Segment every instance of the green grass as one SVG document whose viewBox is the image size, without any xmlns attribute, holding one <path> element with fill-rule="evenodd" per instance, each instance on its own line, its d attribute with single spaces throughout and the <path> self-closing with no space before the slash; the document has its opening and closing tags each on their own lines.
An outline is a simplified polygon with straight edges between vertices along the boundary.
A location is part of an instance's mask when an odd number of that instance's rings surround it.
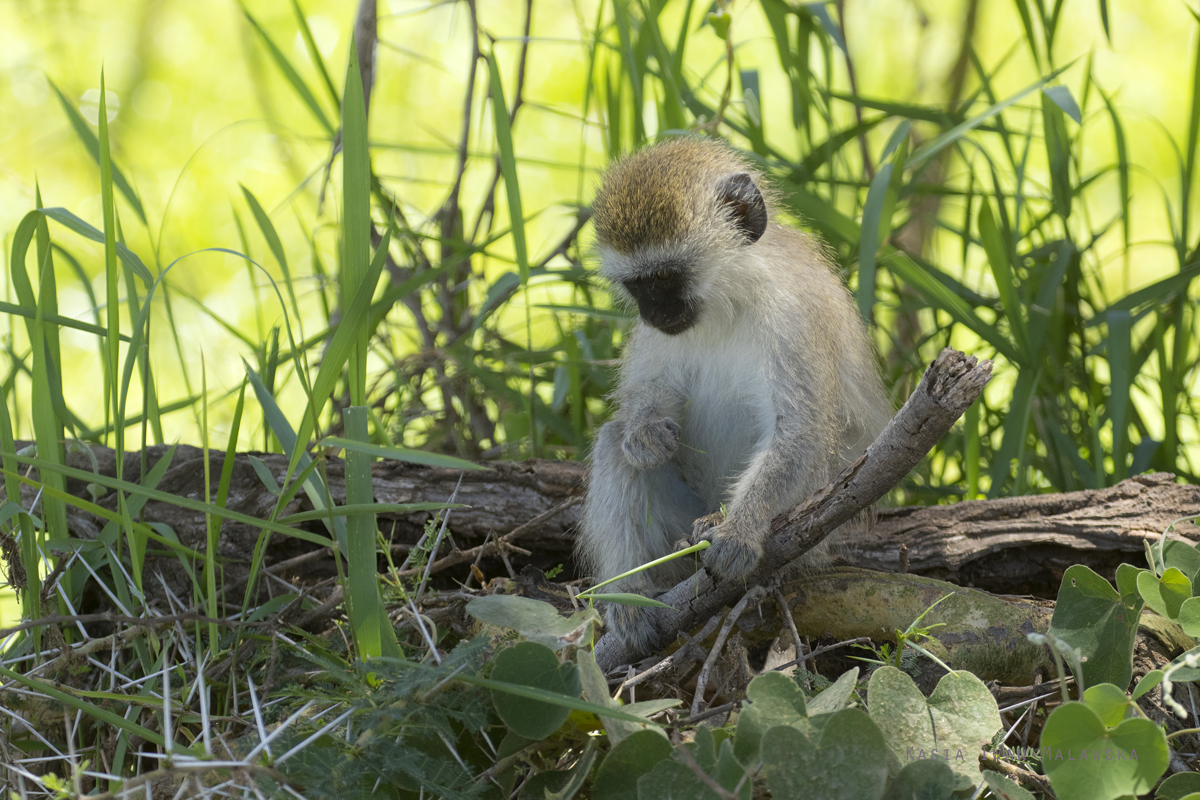
<svg viewBox="0 0 1200 800">
<path fill-rule="evenodd" d="M 564 237 L 543 243 L 526 236 L 529 221 L 546 211 L 527 170 L 545 166 L 514 139 L 530 104 L 525 72 L 554 68 L 524 43 L 513 64 L 481 32 L 462 127 L 441 132 L 454 177 L 437 207 L 413 209 L 404 183 L 379 174 L 371 160 L 385 149 L 407 147 L 371 140 L 357 56 L 348 59 L 344 92 L 332 80 L 298 2 L 294 21 L 270 27 L 245 11 L 247 33 L 309 116 L 329 154 L 280 208 L 267 208 L 247 186 L 233 212 L 240 244 L 212 248 L 244 260 L 253 280 L 258 314 L 250 330 L 191 295 L 153 236 L 138 192 L 136 153 L 115 164 L 101 76 L 100 114 L 95 132 L 64 94 L 55 90 L 80 146 L 98 164 L 99 220 L 39 207 L 28 212 L 9 242 L 12 299 L 0 433 L 11 535 L 25 581 L 21 618 L 70 613 L 99 583 L 115 609 L 146 616 L 148 550 L 167 551 L 189 578 L 191 617 L 121 641 L 112 671 L 62 688 L 33 671 L 62 646 L 39 625 L 7 640 L 1 674 L 28 687 L 28 702 L 55 727 L 50 745 L 24 734 L 15 741 L 43 769 L 82 780 L 84 758 L 103 773 L 100 790 L 134 781 L 158 764 L 135 753 L 170 745 L 178 772 L 217 787 L 320 773 L 322 757 L 345 767 L 353 754 L 329 742 L 368 733 L 381 720 L 370 689 L 384 672 L 394 709 L 413 724 L 462 733 L 479 752 L 453 764 L 436 741 L 399 771 L 451 764 L 465 783 L 493 759 L 476 695 L 417 708 L 410 701 L 442 693 L 458 666 L 477 685 L 483 654 L 431 646 L 435 634 L 416 612 L 433 600 L 423 581 L 379 587 L 377 514 L 403 509 L 374 502 L 369 465 L 378 456 L 469 469 L 464 459 L 586 456 L 592 433 L 608 414 L 607 394 L 629 316 L 612 308 L 585 260 L 589 234 L 585 207 Z M 601 130 L 610 156 L 641 146 L 670 129 L 715 133 L 744 149 L 775 180 L 783 213 L 795 218 L 823 245 L 854 292 L 862 316 L 872 322 L 887 382 L 899 403 L 915 385 L 924 366 L 946 345 L 996 361 L 997 383 L 895 493 L 895 503 L 938 503 L 976 497 L 1103 487 L 1150 468 L 1197 480 L 1196 370 L 1199 358 L 1193 280 L 1200 273 L 1200 238 L 1193 223 L 1200 98 L 1200 47 L 1191 66 L 1192 91 L 1184 140 L 1175 142 L 1180 180 L 1161 189 L 1171 219 L 1172 274 L 1119 292 L 1102 274 L 1114 250 L 1127 265 L 1141 242 L 1130 232 L 1131 176 L 1140 169 L 1119 100 L 1104 92 L 1089 60 L 1059 64 L 1053 47 L 1060 6 L 1017 2 L 1040 78 L 1007 95 L 1009 57 L 988 65 L 963 41 L 964 95 L 940 106 L 855 94 L 844 77 L 847 55 L 834 8 L 777 1 L 734 7 L 730 47 L 715 64 L 696 43 L 713 35 L 706 4 L 614 0 L 579 37 L 589 53 L 578 115 Z M 261 631 L 259 626 L 296 597 L 260 603 L 265 554 L 273 533 L 335 551 L 339 585 L 347 602 L 346 642 Z M 157 488 L 174 455 L 124 476 L 122 455 L 162 441 L 166 414 L 194 413 L 210 446 L 227 455 L 220 475 L 207 473 L 204 498 L 183 498 Z M 173 305 L 183 299 L 222 324 L 244 346 L 245 379 L 223 391 L 209 384 L 210 351 L 199 376 L 190 374 Z M 229 509 L 232 458 L 240 443 L 262 430 L 261 446 L 288 458 L 274 508 L 265 520 Z M 283 658 L 326 676 L 305 698 L 324 715 L 316 721 L 270 710 L 271 665 Z M 71 396 L 60 333 L 94 338 L 103 398 Z M 227 592 L 216 545 L 226 521 L 257 531 L 248 584 Z M 146 501 L 166 502 L 205 516 L 205 552 L 196 552 L 142 517 Z M 68 266 L 78 275 L 104 273 L 103 298 L 91 297 L 91 322 L 65 317 L 58 306 Z M 763 14 L 778 64 L 740 69 L 742 15 Z M 67 453 L 93 441 L 118 454 L 115 479 L 66 465 Z M 281 217 L 294 214 L 302 226 L 311 261 L 306 268 L 287 255 Z M 1084 151 L 1084 127 L 1103 129 L 1115 142 L 1115 159 L 1099 165 Z M 341 507 L 332 498 L 326 473 L 330 450 L 344 453 L 347 493 Z M 67 493 L 70 479 L 116 495 L 113 509 Z M 68 515 L 86 511 L 103 526 L 94 540 L 79 539 Z M 124 226 L 139 225 L 158 244 L 152 254 L 133 252 Z M 221 401 L 234 407 L 229 430 L 209 426 L 209 407 Z M 371 770 L 401 755 L 363 740 Z M 339 242 L 337 264 L 325 265 L 318 240 L 333 230 Z M 787 96 L 762 96 L 768 69 L 787 79 Z M 282 277 L 276 282 L 250 251 L 261 240 Z M 182 401 L 158 398 L 166 374 L 187 388 Z M 65 567 L 54 591 L 43 597 L 40 584 L 57 566 Z M 300 36 L 308 64 L 277 45 Z M 111 731 L 114 747 L 97 766 L 94 747 Z M 302 495 L 313 510 L 285 516 L 288 501 Z M 62 626 L 67 646 L 85 640 L 78 627 Z M 274 750 L 262 716 L 281 724 Z M 356 658 L 382 658 L 367 678 Z M 37 453 L 18 452 L 17 438 L 33 438 Z M 103 259 L 89 259 L 85 243 L 102 243 Z M 407 614 L 399 639 L 388 615 Z"/>
</svg>

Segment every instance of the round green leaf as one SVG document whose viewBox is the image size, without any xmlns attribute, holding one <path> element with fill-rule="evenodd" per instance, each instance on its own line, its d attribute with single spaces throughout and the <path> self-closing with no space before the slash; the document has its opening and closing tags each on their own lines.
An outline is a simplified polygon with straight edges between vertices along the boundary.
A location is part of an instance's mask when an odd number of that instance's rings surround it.
<svg viewBox="0 0 1200 800">
<path fill-rule="evenodd" d="M 1163 562 L 1165 567 L 1177 567 L 1183 574 L 1192 578 L 1194 583 L 1196 575 L 1200 572 L 1200 550 L 1184 541 L 1172 539 L 1163 545 Z"/>
<path fill-rule="evenodd" d="M 1156 578 L 1154 574 L 1147 570 L 1139 573 L 1137 579 L 1137 587 L 1147 606 L 1164 617 L 1175 620 L 1179 615 L 1180 607 L 1184 601 L 1192 597 L 1192 589 L 1190 579 L 1176 567 L 1167 568 L 1161 578 Z"/>
<path fill-rule="evenodd" d="M 553 651 L 544 645 L 532 642 L 521 642 L 501 652 L 495 659 L 490 678 L 495 681 L 533 687 L 577 698 L 581 692 L 580 677 L 574 663 L 560 664 Z M 500 717 L 513 732 L 532 740 L 540 740 L 550 735 L 560 727 L 571 712 L 568 708 L 530 699 L 492 689 L 493 702 Z"/>
<path fill-rule="evenodd" d="M 869 716 L 859 709 L 851 708 L 837 713 L 828 720 L 817 744 L 794 728 L 786 725 L 773 727 L 762 737 L 761 752 L 763 767 L 772 796 L 778 798 L 819 798 L 823 800 L 877 800 L 882 796 L 887 779 L 887 746 L 878 728 Z"/>
<path fill-rule="evenodd" d="M 1125 718 L 1131 704 L 1125 693 L 1112 684 L 1100 684 L 1089 688 L 1085 691 L 1083 699 L 1088 708 L 1095 712 L 1105 725 L 1110 728 L 1115 727 Z"/>
<path fill-rule="evenodd" d="M 1047 721 L 1040 742 L 1044 769 L 1059 800 L 1112 800 L 1127 795 L 1137 796 L 1149 791 L 1168 766 L 1168 748 L 1165 736 L 1156 724 L 1145 718 L 1126 719 L 1115 728 L 1106 728 L 1100 717 L 1084 703 L 1071 702 L 1058 706 Z"/>
<path fill-rule="evenodd" d="M 1192 773 L 1179 773 L 1166 778 L 1159 786 L 1156 792 L 1156 800 L 1185 800 L 1188 795 L 1200 793 L 1200 773 L 1190 772 Z"/>
<path fill-rule="evenodd" d="M 750 683 L 747 689 L 747 699 L 749 703 L 744 706 L 739 716 L 734 745 L 735 754 L 744 765 L 757 762 L 760 742 L 767 730 L 777 725 L 790 725 L 811 736 L 819 736 L 819 730 L 814 730 L 809 723 L 804 694 L 794 680 L 779 672 L 772 671 L 756 677 Z"/>
<path fill-rule="evenodd" d="M 599 614 L 593 609 L 586 609 L 567 617 L 561 616 L 555 608 L 548 603 L 516 595 L 493 594 L 473 599 L 466 606 L 466 612 L 485 623 L 518 631 L 525 639 L 543 644 L 557 651 L 569 645 L 577 645 L 586 641 L 591 633 L 590 625 L 599 622 Z"/>
<path fill-rule="evenodd" d="M 647 730 L 633 733 L 622 740 L 611 750 L 598 769 L 595 778 L 592 793 L 593 800 L 638 800 L 638 778 L 651 772 L 657 763 L 670 757 L 672 748 L 668 740 L 657 732 Z"/>
<path fill-rule="evenodd" d="M 1132 672 L 1132 656 L 1139 616 L 1142 608 L 1142 598 L 1131 589 L 1137 588 L 1136 569 L 1125 564 L 1118 568 L 1117 577 L 1120 593 L 1105 579 L 1086 566 L 1076 565 L 1067 569 L 1063 577 L 1048 633 L 1080 649 L 1086 660 L 1083 665 L 1086 684 L 1112 683 L 1120 688 L 1127 688 Z"/>
<path fill-rule="evenodd" d="M 908 763 L 901 771 L 890 788 L 887 796 L 888 800 L 952 800 L 958 779 L 948 763 L 940 759 L 925 759 Z"/>
<path fill-rule="evenodd" d="M 1182 603 L 1176 620 L 1187 634 L 1194 637 L 1200 637 L 1200 597 L 1193 597 L 1187 599 Z"/>
<path fill-rule="evenodd" d="M 956 774 L 977 783 L 980 779 L 978 757 L 983 747 L 1002 726 L 996 700 L 979 678 L 967 672 L 952 672 L 944 675 L 927 701 L 908 674 L 886 665 L 872 673 L 868 688 L 870 715 L 879 727 L 888 745 L 901 765 L 926 757 L 925 753 L 936 753 L 946 760 Z"/>
</svg>

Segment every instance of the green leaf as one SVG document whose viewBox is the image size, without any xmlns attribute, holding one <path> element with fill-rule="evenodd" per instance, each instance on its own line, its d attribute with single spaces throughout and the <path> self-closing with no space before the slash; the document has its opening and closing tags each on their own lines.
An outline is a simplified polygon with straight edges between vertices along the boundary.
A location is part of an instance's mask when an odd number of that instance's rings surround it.
<svg viewBox="0 0 1200 800">
<path fill-rule="evenodd" d="M 1200 773 L 1192 772 L 1184 772 L 1167 777 L 1157 788 L 1155 796 L 1156 800 L 1183 800 L 1187 795 L 1200 792 Z"/>
<path fill-rule="evenodd" d="M 1115 728 L 1107 729 L 1098 715 L 1081 702 L 1067 702 L 1055 709 L 1045 724 L 1041 738 L 1043 768 L 1059 800 L 1113 800 L 1128 795 L 1138 796 L 1150 791 L 1166 769 L 1169 759 L 1166 737 L 1157 724 L 1146 718 L 1128 719 Z"/>
<path fill-rule="evenodd" d="M 529 268 L 524 221 L 508 108 L 506 104 L 503 86 L 495 53 L 491 52 L 487 57 L 489 72 L 489 83 L 501 170 L 504 180 L 515 254 L 522 284 L 528 283 Z"/>
<path fill-rule="evenodd" d="M 1037 800 L 1034 796 L 1017 784 L 998 773 L 988 770 L 984 770 L 983 775 L 990 790 L 997 800 Z"/>
<path fill-rule="evenodd" d="M 624 605 L 663 608 L 670 609 L 674 607 L 659 601 L 639 594 L 629 593 L 594 593 L 587 596 L 592 600 L 612 602 Z"/>
<path fill-rule="evenodd" d="M 895 757 L 902 765 L 911 759 L 910 748 L 936 747 L 940 755 L 948 752 L 950 766 L 956 774 L 976 783 L 980 780 L 978 755 L 982 748 L 1002 726 L 996 701 L 982 681 L 971 673 L 956 670 L 943 676 L 928 699 L 923 696 L 911 677 L 895 667 L 884 666 L 873 672 L 868 685 L 868 697 L 870 713 Z"/>
<path fill-rule="evenodd" d="M 374 513 L 361 511 L 347 516 L 348 566 L 347 583 L 348 608 L 354 641 L 362 660 L 383 656 L 400 657 L 394 630 L 387 615 L 378 584 L 377 553 L 376 543 L 378 530 Z M 370 456 L 352 452 L 347 455 L 345 467 L 346 505 L 371 505 L 374 501 Z M 362 406 L 350 406 L 343 411 L 347 438 L 365 440 L 368 436 L 367 420 L 368 410 Z"/>
<path fill-rule="evenodd" d="M 621 706 L 609 694 L 609 688 L 603 672 L 599 667 L 592 652 L 586 648 L 580 647 L 575 655 L 582 685 L 583 697 L 596 705 L 608 708 L 621 708 L 625 713 L 647 718 L 645 723 L 632 723 L 625 720 L 607 717 L 601 719 L 611 744 L 616 745 L 632 734 L 649 730 L 666 741 L 666 733 L 648 720 L 649 716 L 662 710 L 680 705 L 681 701 L 673 699 L 644 702 Z"/>
<path fill-rule="evenodd" d="M 356 43 L 352 37 L 342 106 L 343 172 L 342 260 L 339 276 L 341 306 L 344 314 L 350 302 L 369 278 L 371 257 L 370 250 L 370 200 L 371 182 L 365 100 Z M 349 355 L 348 376 L 351 405 L 366 406 L 367 362 L 370 332 L 366 324 L 355 325 L 355 341 Z M 372 293 L 376 285 L 371 282 Z"/>
<path fill-rule="evenodd" d="M 1193 597 L 1184 601 L 1180 607 L 1177 620 L 1184 632 L 1190 636 L 1200 638 L 1200 597 Z"/>
<path fill-rule="evenodd" d="M 817 719 L 810 718 L 803 693 L 795 681 L 780 672 L 772 671 L 753 678 L 747 689 L 747 701 L 739 715 L 734 744 L 734 753 L 743 764 L 752 764 L 758 762 L 762 738 L 769 729 L 781 725 L 788 725 L 814 738 L 819 737 L 823 725 L 828 719 L 828 715 Z"/>
<path fill-rule="evenodd" d="M 1185 575 L 1191 577 L 1194 593 L 1196 589 L 1196 578 L 1200 572 L 1200 550 L 1184 541 L 1173 539 L 1164 544 L 1162 551 L 1162 560 L 1165 567 L 1175 567 Z"/>
<path fill-rule="evenodd" d="M 301 319 L 297 298 L 295 293 L 294 284 L 281 240 L 275 227 L 269 216 L 256 197 L 250 190 L 243 185 L 239 184 L 245 199 L 274 257 L 280 268 L 296 319 Z"/>
<path fill-rule="evenodd" d="M 55 207 L 37 209 L 43 214 L 61 224 L 70 230 L 92 241 L 108 246 L 105 234 L 90 225 L 66 209 Z M 122 243 L 117 241 L 115 245 L 116 256 L 138 276 L 148 288 L 154 283 L 154 278 L 138 256 L 131 251 Z"/>
<path fill-rule="evenodd" d="M 1008 319 L 1008 326 L 1016 342 L 1018 350 L 1026 360 L 1030 351 L 1028 343 L 1024 339 L 1023 309 L 1017 294 L 1018 289 L 1009 259 L 1009 249 L 1003 232 L 996 223 L 991 204 L 987 199 L 982 199 L 977 222 L 980 239 L 988 259 L 1005 314 Z"/>
<path fill-rule="evenodd" d="M 1044 87 L 1043 95 L 1051 99 L 1062 111 L 1073 119 L 1076 124 L 1082 124 L 1082 117 L 1080 109 L 1068 87 L 1063 85 Z"/>
<path fill-rule="evenodd" d="M 860 668 L 854 667 L 841 675 L 835 682 L 807 701 L 807 713 L 811 716 L 828 713 L 834 713 L 841 710 L 845 707 L 857 684 Z"/>
<path fill-rule="evenodd" d="M 487 471 L 493 468 L 456 457 L 401 447 L 393 447 L 349 440 L 343 437 L 327 437 L 318 444 L 323 447 L 338 447 L 348 451 L 362 453 L 378 457 L 439 468 L 476 471 L 480 470 Z"/>
<path fill-rule="evenodd" d="M 500 652 L 493 661 L 491 681 L 531 687 L 573 698 L 580 697 L 581 685 L 578 671 L 574 663 L 560 664 L 553 651 L 544 645 L 531 642 L 521 642 Z M 554 733 L 566 720 L 570 712 L 567 708 L 540 701 L 521 698 L 505 692 L 492 690 L 492 698 L 498 714 L 508 727 L 516 733 L 531 740 L 540 740 Z"/>
<path fill-rule="evenodd" d="M 908 762 L 901 770 L 885 796 L 886 800 L 953 800 L 958 778 L 947 762 L 939 757 L 929 757 Z"/>
<path fill-rule="evenodd" d="M 1184 602 L 1192 597 L 1191 581 L 1179 569 L 1173 567 L 1166 569 L 1162 577 L 1158 578 L 1148 570 L 1141 570 L 1137 576 L 1137 588 L 1146 605 L 1160 615 L 1173 620 L 1178 618 L 1180 609 Z"/>
<path fill-rule="evenodd" d="M 1112 683 L 1120 688 L 1128 687 L 1132 673 L 1132 658 L 1138 621 L 1144 603 L 1136 591 L 1128 592 L 1137 585 L 1136 569 L 1124 563 L 1117 571 L 1118 585 L 1125 584 L 1120 594 L 1104 579 L 1086 566 L 1076 565 L 1067 569 L 1063 577 L 1048 633 L 1081 650 L 1086 660 L 1082 665 L 1086 684 Z"/>
<path fill-rule="evenodd" d="M 968 132 L 999 114 L 1031 93 L 1044 87 L 1070 65 L 1066 65 L 1055 71 L 1003 101 L 996 103 L 980 114 L 965 121 L 939 136 L 913 153 L 905 164 L 906 169 L 915 169 L 946 147 L 959 139 Z M 1017 4 L 1023 6 L 1023 2 Z"/>
<path fill-rule="evenodd" d="M 794 728 L 786 725 L 773 727 L 763 736 L 761 749 L 763 768 L 772 796 L 778 798 L 819 797 L 823 800 L 862 800 L 881 797 L 887 780 L 888 746 L 873 719 L 860 709 L 846 709 L 832 716 L 816 744 Z M 819 786 L 819 795 L 812 791 Z"/>
<path fill-rule="evenodd" d="M 1128 714 L 1132 706 L 1130 699 L 1126 696 L 1125 692 L 1112 684 L 1103 683 L 1093 686 L 1089 686 L 1084 693 L 1083 701 L 1102 721 L 1109 728 L 1116 727 Z"/>
<path fill-rule="evenodd" d="M 617 743 L 601 763 L 596 773 L 593 790 L 593 800 L 638 800 L 638 778 L 651 772 L 655 765 L 669 758 L 672 752 L 671 744 L 661 732 L 646 730 L 632 733 Z"/>
<path fill-rule="evenodd" d="M 875 297 L 876 269 L 876 253 L 881 237 L 881 218 L 892 174 L 893 166 L 890 162 L 882 165 L 872 180 L 863 209 L 861 233 L 859 241 L 859 261 L 857 298 L 860 314 L 867 325 L 871 325 L 872 313 Z"/>
<path fill-rule="evenodd" d="M 579 645 L 590 640 L 593 626 L 600 622 L 599 614 L 593 609 L 585 609 L 567 617 L 561 616 L 555 608 L 548 603 L 516 595 L 491 594 L 472 599 L 466 606 L 467 613 L 484 623 L 515 630 L 529 640 L 556 651 L 571 645 Z"/>
<path fill-rule="evenodd" d="M 63 109 L 76 134 L 98 166 L 101 160 L 99 141 L 89 124 L 75 106 L 52 80 L 47 79 L 58 98 Z M 147 224 L 144 208 L 140 199 L 116 163 L 111 165 L 113 182 L 129 204 L 143 225 Z"/>
<path fill-rule="evenodd" d="M 1072 190 L 1070 179 L 1070 140 L 1066 128 L 1063 111 L 1053 99 L 1048 91 L 1044 91 L 1041 97 L 1044 139 L 1050 171 L 1052 193 L 1056 213 L 1065 221 L 1071 214 Z"/>
<path fill-rule="evenodd" d="M 279 47 L 275 43 L 257 21 L 244 6 L 241 6 L 244 15 L 266 47 L 272 59 L 283 74 L 285 78 L 316 119 L 330 136 L 334 135 L 335 129 L 329 119 L 311 91 Z"/>
<path fill-rule="evenodd" d="M 1131 695 L 1131 699 L 1136 700 L 1161 683 L 1164 676 L 1163 670 L 1155 669 L 1145 674 L 1138 682 L 1133 689 Z"/>
</svg>

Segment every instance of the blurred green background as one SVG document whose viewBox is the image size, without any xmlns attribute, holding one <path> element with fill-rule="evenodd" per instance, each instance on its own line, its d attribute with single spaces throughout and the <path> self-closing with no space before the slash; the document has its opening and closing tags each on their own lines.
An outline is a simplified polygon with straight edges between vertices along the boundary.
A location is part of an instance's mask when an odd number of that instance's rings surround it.
<svg viewBox="0 0 1200 800">
<path fill-rule="evenodd" d="M 1197 354 L 1191 274 L 1195 263 L 1196 19 L 1181 2 L 847 0 L 837 3 L 535 0 L 432 3 L 381 0 L 369 121 L 376 229 L 387 228 L 392 199 L 403 214 L 393 237 L 393 284 L 417 281 L 373 331 L 370 392 L 375 440 L 478 458 L 582 457 L 599 421 L 625 322 L 591 278 L 585 208 L 609 157 L 673 131 L 708 129 L 747 149 L 781 182 L 784 211 L 821 238 L 872 320 L 893 399 L 902 403 L 929 359 L 947 344 L 998 362 L 985 400 L 896 494 L 896 502 L 935 502 L 980 496 L 1101 486 L 1150 467 L 1194 477 L 1200 439 L 1194 407 Z M 357 3 L 141 0 L 119 3 L 5 1 L 0 6 L 0 221 L 7 267 L 13 232 L 36 196 L 102 228 L 99 171 L 64 104 L 95 128 L 103 69 L 114 157 L 144 209 L 144 225 L 127 196 L 116 201 L 124 239 L 155 276 L 179 257 L 214 246 L 248 254 L 279 282 L 282 306 L 268 281 L 229 253 L 197 252 L 171 270 L 150 321 L 154 425 L 127 418 L 126 442 L 225 442 L 246 363 L 265 379 L 285 414 L 295 421 L 307 402 L 277 333 L 287 314 L 314 367 L 337 308 L 340 159 L 327 174 Z M 61 366 L 67 437 L 110 443 L 95 335 L 63 328 Z M 104 248 L 53 224 L 59 314 L 103 325 Z M 512 134 L 530 268 L 526 277 L 514 239 L 485 57 L 492 53 L 513 118 Z M 5 315 L 3 392 L 17 438 L 32 438 L 28 337 L 21 317 Z M 248 399 L 239 449 L 279 448 Z M 282 244 L 286 274 L 246 194 L 265 208 Z M 875 247 L 859 252 L 862 220 L 879 226 Z M 480 54 L 468 103 L 474 7 Z M 135 376 L 129 414 L 142 414 L 143 389 Z M 1034 89 L 994 114 L 988 108 L 1029 88 Z M 728 102 L 718 126 L 710 125 L 728 84 Z M 337 394 L 326 433 L 340 431 Z"/>
</svg>

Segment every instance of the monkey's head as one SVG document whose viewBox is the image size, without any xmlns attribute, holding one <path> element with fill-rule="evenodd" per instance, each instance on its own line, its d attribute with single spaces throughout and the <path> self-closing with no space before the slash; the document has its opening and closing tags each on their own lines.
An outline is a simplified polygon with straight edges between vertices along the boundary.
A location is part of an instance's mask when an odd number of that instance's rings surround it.
<svg viewBox="0 0 1200 800">
<path fill-rule="evenodd" d="M 766 200 L 756 184 L 756 175 L 736 152 L 715 140 L 693 136 L 670 139 L 632 154 L 610 167 L 592 205 L 602 274 L 611 283 L 618 297 L 636 304 L 644 322 L 669 335 L 682 333 L 695 325 L 718 278 L 720 265 L 735 259 L 764 235 L 770 215 Z"/>
</svg>

